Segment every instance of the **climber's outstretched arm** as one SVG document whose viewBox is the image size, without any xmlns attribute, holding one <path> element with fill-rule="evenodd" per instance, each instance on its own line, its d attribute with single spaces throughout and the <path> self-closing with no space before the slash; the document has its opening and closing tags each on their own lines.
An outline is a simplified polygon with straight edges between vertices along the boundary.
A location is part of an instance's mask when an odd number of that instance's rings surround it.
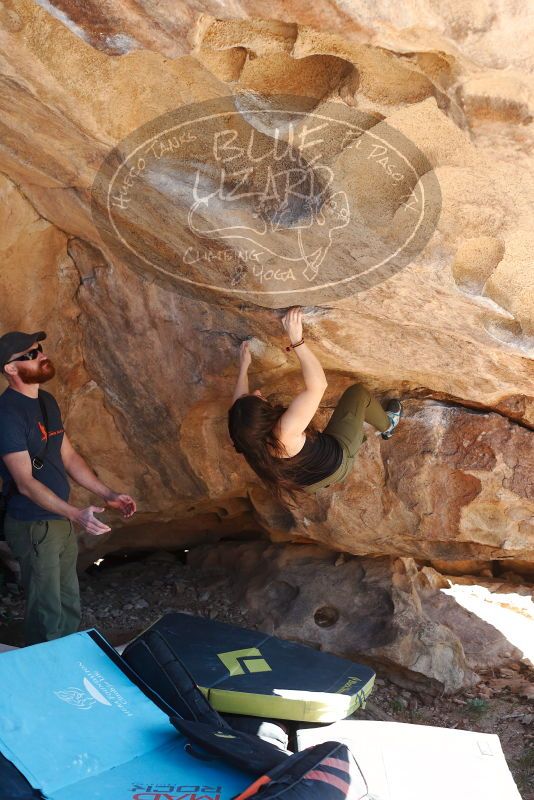
<svg viewBox="0 0 534 800">
<path fill-rule="evenodd" d="M 303 432 L 312 419 L 316 412 L 327 386 L 327 380 L 323 369 L 319 361 L 306 343 L 302 343 L 293 349 L 300 361 L 305 389 L 296 396 L 280 419 L 280 427 L 281 439 L 285 442 L 292 437 L 301 437 Z M 302 340 L 302 310 L 297 307 L 289 310 L 282 320 L 283 325 L 289 336 L 291 344 L 295 345 Z"/>
<path fill-rule="evenodd" d="M 232 405 L 241 395 L 249 393 L 248 370 L 251 362 L 251 356 L 249 346 L 249 342 L 246 340 L 241 343 L 240 350 L 240 367 L 235 389 L 231 403 Z"/>
</svg>

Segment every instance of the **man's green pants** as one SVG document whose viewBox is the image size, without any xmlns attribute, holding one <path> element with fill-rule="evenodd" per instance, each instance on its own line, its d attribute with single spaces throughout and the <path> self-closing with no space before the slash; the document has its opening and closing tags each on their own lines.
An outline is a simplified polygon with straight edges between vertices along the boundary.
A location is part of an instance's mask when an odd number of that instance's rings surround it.
<svg viewBox="0 0 534 800">
<path fill-rule="evenodd" d="M 390 424 L 390 419 L 380 404 L 362 384 L 354 384 L 346 389 L 338 402 L 330 420 L 324 431 L 338 440 L 343 450 L 343 459 L 340 465 L 333 474 L 313 484 L 303 487 L 307 493 L 312 494 L 321 489 L 342 481 L 351 470 L 357 451 L 366 438 L 364 434 L 364 421 L 370 424 L 381 432 L 387 430 Z"/>
<path fill-rule="evenodd" d="M 78 550 L 76 535 L 71 522 L 67 520 L 20 521 L 6 516 L 4 524 L 5 538 L 20 566 L 25 596 L 25 639 L 27 645 L 56 639 L 77 631 L 80 621 L 80 602 L 79 587 L 76 569 Z"/>
</svg>

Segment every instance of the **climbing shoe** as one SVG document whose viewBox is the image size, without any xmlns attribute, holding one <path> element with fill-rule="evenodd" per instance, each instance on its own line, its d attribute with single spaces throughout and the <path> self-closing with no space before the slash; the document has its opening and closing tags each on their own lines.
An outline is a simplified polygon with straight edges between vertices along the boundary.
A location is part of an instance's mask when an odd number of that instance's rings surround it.
<svg viewBox="0 0 534 800">
<path fill-rule="evenodd" d="M 381 433 L 381 437 L 387 440 L 392 436 L 402 416 L 402 403 L 396 399 L 389 402 L 386 411 L 387 415 L 390 420 L 390 425 L 388 429 Z"/>
</svg>

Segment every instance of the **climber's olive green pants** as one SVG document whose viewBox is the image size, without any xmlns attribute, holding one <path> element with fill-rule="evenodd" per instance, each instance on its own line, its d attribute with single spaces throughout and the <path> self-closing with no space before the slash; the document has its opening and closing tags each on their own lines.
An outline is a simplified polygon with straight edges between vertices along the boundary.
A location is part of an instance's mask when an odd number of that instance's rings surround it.
<svg viewBox="0 0 534 800">
<path fill-rule="evenodd" d="M 380 431 L 385 431 L 390 425 L 390 419 L 378 401 L 360 384 L 354 384 L 346 389 L 338 402 L 330 420 L 323 432 L 333 435 L 340 443 L 343 450 L 343 459 L 337 470 L 331 475 L 319 481 L 304 488 L 307 493 L 313 494 L 320 489 L 342 481 L 353 467 L 354 458 L 359 448 L 366 438 L 363 432 L 363 425 L 364 421 L 370 424 Z"/>
<path fill-rule="evenodd" d="M 5 539 L 20 565 L 25 597 L 25 640 L 28 645 L 55 639 L 77 631 L 80 620 L 80 598 L 76 568 L 78 549 L 76 536 L 71 522 L 67 520 L 20 521 L 6 516 L 4 524 Z"/>
</svg>

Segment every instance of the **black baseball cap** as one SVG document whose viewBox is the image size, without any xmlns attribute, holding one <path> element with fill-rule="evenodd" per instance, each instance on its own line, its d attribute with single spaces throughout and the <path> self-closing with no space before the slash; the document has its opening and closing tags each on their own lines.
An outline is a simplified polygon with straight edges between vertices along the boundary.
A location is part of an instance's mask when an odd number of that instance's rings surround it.
<svg viewBox="0 0 534 800">
<path fill-rule="evenodd" d="M 21 353 L 30 348 L 35 341 L 41 341 L 46 339 L 47 334 L 43 331 L 39 331 L 31 334 L 20 332 L 9 332 L 0 337 L 0 371 L 3 371 L 5 366 L 10 360 L 13 355 L 17 353 Z"/>
</svg>

